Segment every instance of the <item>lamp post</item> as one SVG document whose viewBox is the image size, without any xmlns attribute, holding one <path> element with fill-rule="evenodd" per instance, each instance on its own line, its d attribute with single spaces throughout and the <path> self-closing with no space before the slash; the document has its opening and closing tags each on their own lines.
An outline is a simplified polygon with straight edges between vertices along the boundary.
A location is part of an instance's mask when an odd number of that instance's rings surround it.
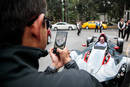
<svg viewBox="0 0 130 87">
<path fill-rule="evenodd" d="M 104 23 L 106 20 L 105 14 L 106 15 L 105 13 L 106 9 L 106 5 L 105 1 L 103 1 L 104 11 Z"/>
<path fill-rule="evenodd" d="M 65 11 L 64 6 L 64 0 L 61 0 L 62 4 L 62 21 L 64 21 L 64 9 Z"/>
</svg>

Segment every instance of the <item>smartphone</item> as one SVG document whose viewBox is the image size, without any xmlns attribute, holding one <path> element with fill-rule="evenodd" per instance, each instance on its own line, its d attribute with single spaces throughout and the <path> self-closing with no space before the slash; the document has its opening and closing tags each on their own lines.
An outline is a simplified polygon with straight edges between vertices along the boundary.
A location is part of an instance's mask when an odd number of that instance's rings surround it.
<svg viewBox="0 0 130 87">
<path fill-rule="evenodd" d="M 54 48 L 58 48 L 63 49 L 65 48 L 67 38 L 68 32 L 61 31 L 57 31 L 54 45 Z"/>
</svg>

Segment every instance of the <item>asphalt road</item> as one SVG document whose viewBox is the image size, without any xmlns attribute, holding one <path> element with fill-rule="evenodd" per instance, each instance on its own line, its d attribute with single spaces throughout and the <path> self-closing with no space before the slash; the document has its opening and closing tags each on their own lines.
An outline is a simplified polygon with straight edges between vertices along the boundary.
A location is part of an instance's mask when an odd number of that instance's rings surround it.
<svg viewBox="0 0 130 87">
<path fill-rule="evenodd" d="M 85 48 L 86 47 L 82 47 L 82 44 L 86 43 L 87 38 L 93 36 L 93 35 L 98 37 L 100 34 L 101 33 L 95 33 L 94 30 L 90 29 L 92 30 L 82 30 L 82 33 L 81 31 L 80 36 L 77 36 L 77 30 L 67 31 L 65 32 L 68 32 L 68 36 L 66 44 L 66 46 L 70 51 L 73 50 L 84 50 Z M 39 71 L 44 71 L 47 66 L 51 64 L 51 60 L 49 54 L 48 56 L 43 58 L 42 56 L 39 60 Z M 118 36 L 118 30 L 116 29 L 106 29 L 108 30 L 103 30 L 103 32 L 107 35 L 110 40 L 115 41 L 114 39 L 113 38 Z M 128 56 L 129 58 L 130 56 L 130 37 L 127 43 L 124 39 L 124 45 L 123 54 Z M 49 50 L 49 48 L 53 48 L 54 46 L 54 42 L 56 34 L 56 31 L 51 31 L 52 35 L 51 42 L 49 45 L 47 45 L 46 49 Z M 117 42 L 113 42 L 115 43 Z"/>
</svg>

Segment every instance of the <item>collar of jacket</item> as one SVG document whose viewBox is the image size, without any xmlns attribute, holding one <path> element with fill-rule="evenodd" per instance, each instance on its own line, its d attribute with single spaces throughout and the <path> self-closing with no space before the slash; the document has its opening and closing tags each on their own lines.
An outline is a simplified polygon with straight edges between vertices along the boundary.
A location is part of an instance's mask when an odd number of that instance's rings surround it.
<svg viewBox="0 0 130 87">
<path fill-rule="evenodd" d="M 22 63 L 29 65 L 30 66 L 38 69 L 39 65 L 38 63 L 38 59 L 41 57 L 43 57 L 47 56 L 48 52 L 46 50 L 42 50 L 38 48 L 28 47 L 18 45 L 16 46 L 11 46 L 7 45 L 9 46 L 4 47 L 6 46 L 0 46 L 0 58 L 4 59 L 5 60 L 11 60 L 9 59 L 15 60 L 19 63 L 24 64 Z"/>
</svg>

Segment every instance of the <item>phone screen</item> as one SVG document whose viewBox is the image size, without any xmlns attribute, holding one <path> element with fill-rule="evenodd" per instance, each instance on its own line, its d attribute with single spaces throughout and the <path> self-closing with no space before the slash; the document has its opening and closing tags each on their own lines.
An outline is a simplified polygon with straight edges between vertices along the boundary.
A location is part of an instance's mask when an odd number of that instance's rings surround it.
<svg viewBox="0 0 130 87">
<path fill-rule="evenodd" d="M 58 48 L 63 49 L 65 48 L 67 38 L 68 32 L 58 31 L 56 34 L 55 42 L 54 47 L 54 48 Z"/>
</svg>

